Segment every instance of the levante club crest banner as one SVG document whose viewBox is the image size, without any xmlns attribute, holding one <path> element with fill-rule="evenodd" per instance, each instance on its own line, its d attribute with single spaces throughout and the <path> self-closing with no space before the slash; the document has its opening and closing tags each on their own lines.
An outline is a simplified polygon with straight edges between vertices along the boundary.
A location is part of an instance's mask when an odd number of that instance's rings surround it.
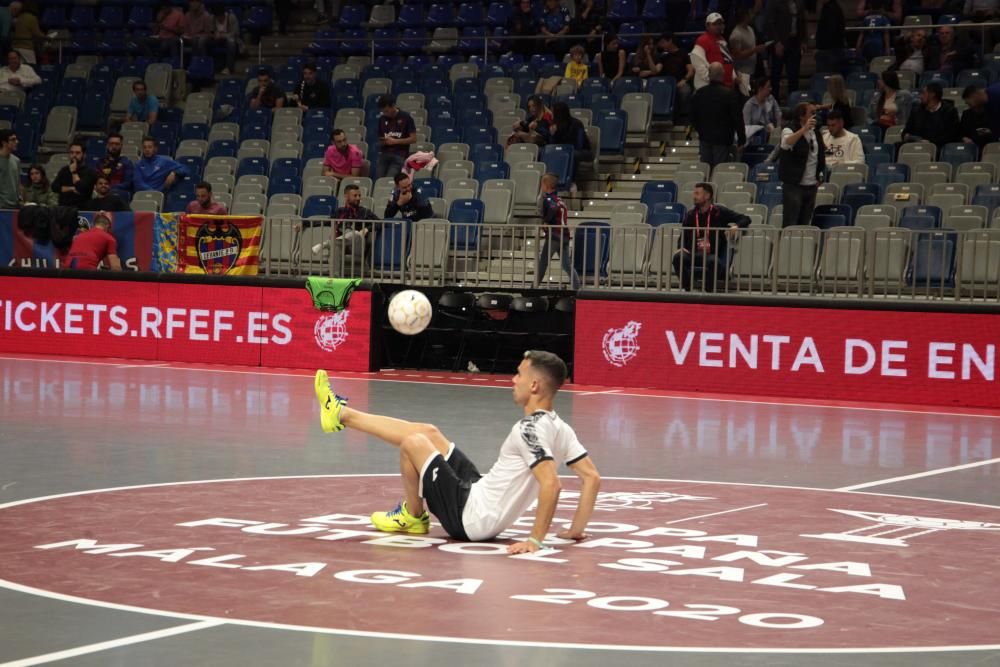
<svg viewBox="0 0 1000 667">
<path fill-rule="evenodd" d="M 262 234 L 262 216 L 230 216 L 183 215 L 177 224 L 177 272 L 216 275 L 257 275 Z"/>
</svg>

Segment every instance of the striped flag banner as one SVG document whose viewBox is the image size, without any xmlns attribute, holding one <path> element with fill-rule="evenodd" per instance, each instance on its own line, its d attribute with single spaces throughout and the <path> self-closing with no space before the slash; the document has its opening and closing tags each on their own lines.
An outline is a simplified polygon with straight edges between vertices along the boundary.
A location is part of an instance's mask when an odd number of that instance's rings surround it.
<svg viewBox="0 0 1000 667">
<path fill-rule="evenodd" d="M 219 275 L 257 275 L 258 271 L 263 217 L 257 216 L 182 215 L 178 227 L 178 258 L 177 271 L 184 273 Z"/>
</svg>

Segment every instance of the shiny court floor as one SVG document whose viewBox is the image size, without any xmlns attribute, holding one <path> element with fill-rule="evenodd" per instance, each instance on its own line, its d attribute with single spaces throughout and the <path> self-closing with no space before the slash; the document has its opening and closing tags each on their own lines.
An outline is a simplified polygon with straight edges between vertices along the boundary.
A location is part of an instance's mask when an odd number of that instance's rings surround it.
<svg viewBox="0 0 1000 667">
<path fill-rule="evenodd" d="M 261 373 L 216 367 L 190 368 L 117 362 L 2 358 L 0 368 L 0 526 L 6 506 L 23 500 L 99 489 L 208 480 L 325 475 L 392 474 L 398 469 L 396 451 L 355 432 L 325 437 L 318 428 L 309 373 Z M 865 491 L 1000 506 L 999 414 L 962 415 L 903 409 L 873 409 L 630 395 L 569 387 L 558 399 L 557 410 L 576 430 L 613 490 L 616 478 L 647 478 L 834 489 L 888 480 Z M 0 586 L 0 665 L 334 665 L 453 664 L 498 665 L 790 665 L 1000 665 L 1000 624 L 996 615 L 980 620 L 984 650 L 832 654 L 785 652 L 670 652 L 546 645 L 548 636 L 523 646 L 483 642 L 430 641 L 259 627 L 217 622 L 195 627 L 192 619 L 134 611 L 28 591 L 15 586 Z M 337 391 L 350 397 L 353 407 L 436 424 L 484 468 L 519 415 L 504 384 L 416 383 L 373 376 L 335 380 Z M 367 599 L 387 594 L 379 587 L 358 598 L 350 613 L 363 615 Z M 734 645 L 721 627 L 717 646 Z M 434 619 L 435 608 L 414 609 L 414 613 Z M 104 520 L 95 506 L 90 520 Z M 247 589 L 248 599 L 267 594 Z"/>
</svg>

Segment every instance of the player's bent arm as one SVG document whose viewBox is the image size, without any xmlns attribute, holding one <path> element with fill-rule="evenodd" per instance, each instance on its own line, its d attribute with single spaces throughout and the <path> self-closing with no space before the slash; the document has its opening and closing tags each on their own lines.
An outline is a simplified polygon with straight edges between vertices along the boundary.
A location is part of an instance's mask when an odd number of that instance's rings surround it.
<svg viewBox="0 0 1000 667">
<path fill-rule="evenodd" d="M 112 271 L 121 271 L 122 267 L 120 259 L 116 254 L 112 254 L 107 257 L 110 267 Z"/>
<path fill-rule="evenodd" d="M 557 534 L 559 538 L 579 540 L 585 539 L 587 535 L 584 531 L 592 515 L 600 487 L 600 475 L 590 456 L 586 456 L 569 466 L 580 480 L 582 486 L 578 505 L 571 525 L 568 530 L 561 531 Z"/>
<path fill-rule="evenodd" d="M 515 554 L 538 551 L 548 531 L 555 513 L 561 489 L 561 485 L 555 463 L 551 460 L 545 460 L 533 466 L 532 471 L 539 485 L 539 490 L 536 514 L 530 537 L 528 541 L 511 544 L 508 548 L 508 553 Z"/>
</svg>

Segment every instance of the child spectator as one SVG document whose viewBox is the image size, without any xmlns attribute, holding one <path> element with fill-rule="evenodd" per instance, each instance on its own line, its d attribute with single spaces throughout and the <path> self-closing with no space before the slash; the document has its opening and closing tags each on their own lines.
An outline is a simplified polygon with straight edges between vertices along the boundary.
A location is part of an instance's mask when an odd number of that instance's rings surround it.
<svg viewBox="0 0 1000 667">
<path fill-rule="evenodd" d="M 575 45 L 570 50 L 570 59 L 566 66 L 564 78 L 574 80 L 579 88 L 583 83 L 589 74 L 589 66 L 584 62 L 585 50 L 581 45 Z"/>
</svg>

